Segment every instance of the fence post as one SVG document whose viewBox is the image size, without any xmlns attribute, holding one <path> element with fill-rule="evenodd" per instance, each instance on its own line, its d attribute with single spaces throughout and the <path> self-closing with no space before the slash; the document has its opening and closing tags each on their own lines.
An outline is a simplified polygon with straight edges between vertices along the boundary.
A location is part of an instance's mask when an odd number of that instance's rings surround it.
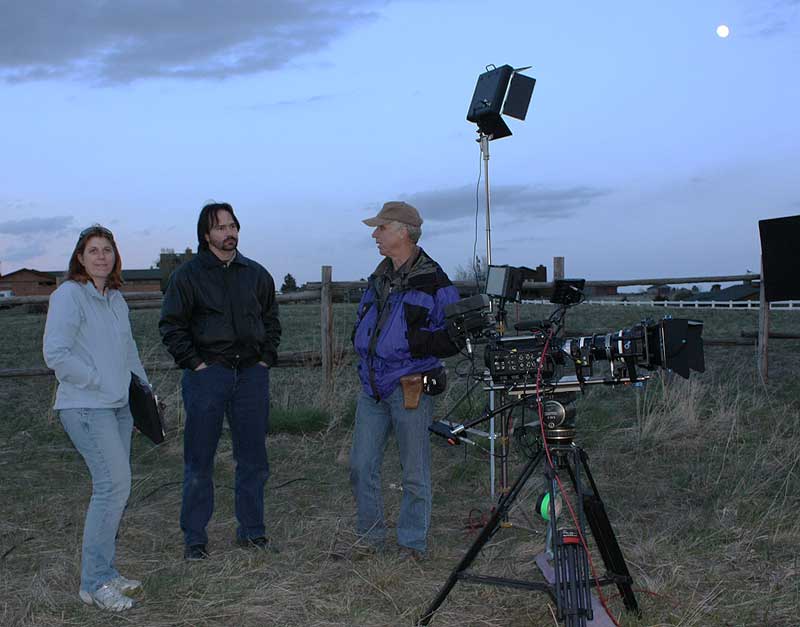
<svg viewBox="0 0 800 627">
<path fill-rule="evenodd" d="M 563 279 L 565 275 L 564 274 L 564 257 L 557 256 L 553 258 L 553 280 Z"/>
<path fill-rule="evenodd" d="M 760 292 L 759 328 L 758 333 L 758 370 L 762 380 L 765 384 L 768 380 L 768 352 L 769 322 L 770 308 L 766 298 L 763 262 L 762 258 L 761 273 Z"/>
<path fill-rule="evenodd" d="M 326 404 L 332 391 L 333 381 L 333 317 L 332 294 L 332 266 L 323 265 L 321 269 L 321 292 L 320 296 L 321 324 L 321 363 L 323 371 L 323 379 L 326 397 Z"/>
</svg>

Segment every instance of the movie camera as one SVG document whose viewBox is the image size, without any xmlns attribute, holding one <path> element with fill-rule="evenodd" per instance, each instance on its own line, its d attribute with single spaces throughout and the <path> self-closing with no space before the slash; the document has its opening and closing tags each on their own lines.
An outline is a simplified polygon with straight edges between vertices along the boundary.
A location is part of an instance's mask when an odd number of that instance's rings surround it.
<svg viewBox="0 0 800 627">
<path fill-rule="evenodd" d="M 601 609 L 591 590 L 606 585 L 616 585 L 626 610 L 639 614 L 633 581 L 588 464 L 588 455 L 573 441 L 577 432 L 575 395 L 589 385 L 621 385 L 646 381 L 657 369 L 666 369 L 686 378 L 705 369 L 701 321 L 667 317 L 657 321 L 647 319 L 620 330 L 564 338 L 566 310 L 583 302 L 584 279 L 563 279 L 553 282 L 550 302 L 558 306 L 548 319 L 516 323 L 517 335 L 504 335 L 507 302 L 521 301 L 523 281 L 530 277 L 530 269 L 489 265 L 485 293 L 457 301 L 445 309 L 448 332 L 453 342 L 468 353 L 475 373 L 475 345 L 483 345 L 484 374 L 475 381 L 500 399 L 499 407 L 491 406 L 479 417 L 458 425 L 443 419 L 434 423 L 429 429 L 452 444 L 471 441 L 468 436 L 475 426 L 498 415 L 509 417 L 500 421 L 501 495 L 487 523 L 418 622 L 426 626 L 459 580 L 546 592 L 556 604 L 558 619 L 568 627 L 585 627 Z M 507 523 L 510 509 L 538 465 L 542 462 L 546 489 L 536 506 L 547 523 L 547 552 L 536 558 L 546 582 L 480 575 L 471 571 L 470 566 L 488 541 Z M 529 459 L 513 484 L 507 483 L 511 431 Z M 568 475 L 578 507 L 571 520 L 556 510 L 564 489 L 559 477 Z M 587 524 L 607 571 L 602 577 L 590 576 L 590 554 L 585 540 Z M 599 361 L 609 366 L 604 374 L 594 373 Z M 524 415 L 528 409 L 539 416 L 532 422 Z"/>
<path fill-rule="evenodd" d="M 581 385 L 594 381 L 594 362 L 607 361 L 611 375 L 602 379 L 603 383 L 628 383 L 643 380 L 640 370 L 652 371 L 662 367 L 688 379 L 691 370 L 704 372 L 702 321 L 667 317 L 658 321 L 644 320 L 629 327 L 612 332 L 576 337 L 561 337 L 566 309 L 583 302 L 582 292 L 585 282 L 581 279 L 562 279 L 555 282 L 550 302 L 560 306 L 548 320 L 537 320 L 518 323 L 515 328 L 520 335 L 502 336 L 497 321 L 505 318 L 505 301 L 519 301 L 521 282 L 513 277 L 518 269 L 490 265 L 486 293 L 460 300 L 444 309 L 449 335 L 455 344 L 471 352 L 474 344 L 485 344 L 484 362 L 493 383 L 512 387 L 532 383 L 538 374 L 545 388 L 557 384 L 571 366 L 574 371 L 574 381 Z M 490 296 L 500 300 L 500 308 L 495 316 L 490 310 Z"/>
</svg>

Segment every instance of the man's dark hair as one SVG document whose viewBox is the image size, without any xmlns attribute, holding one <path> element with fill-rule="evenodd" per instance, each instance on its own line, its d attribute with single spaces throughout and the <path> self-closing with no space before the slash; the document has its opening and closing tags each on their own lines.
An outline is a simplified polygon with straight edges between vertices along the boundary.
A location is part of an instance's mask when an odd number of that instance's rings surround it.
<svg viewBox="0 0 800 627">
<path fill-rule="evenodd" d="M 240 228 L 240 224 L 236 216 L 232 207 L 229 203 L 209 203 L 204 206 L 200 213 L 197 224 L 198 250 L 207 250 L 209 246 L 205 236 L 210 233 L 211 228 L 215 226 L 219 223 L 218 212 L 223 211 L 230 213 L 238 231 Z"/>
</svg>

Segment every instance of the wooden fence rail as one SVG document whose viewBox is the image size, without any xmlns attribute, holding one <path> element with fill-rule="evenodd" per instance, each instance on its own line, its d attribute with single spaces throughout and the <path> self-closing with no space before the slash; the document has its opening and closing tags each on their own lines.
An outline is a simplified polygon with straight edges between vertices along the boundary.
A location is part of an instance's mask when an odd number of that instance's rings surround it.
<svg viewBox="0 0 800 627">
<path fill-rule="evenodd" d="M 695 301 L 664 301 L 642 300 L 623 300 L 612 298 L 605 299 L 590 299 L 583 302 L 587 304 L 630 307 L 639 307 L 646 306 L 651 307 L 674 308 L 705 309 L 746 309 L 758 310 L 762 306 L 758 300 L 746 301 L 713 301 L 709 300 Z M 800 310 L 800 301 L 784 301 L 768 303 L 771 310 Z M 524 302 L 535 304 L 548 304 L 550 300 L 542 299 L 529 299 Z"/>
<path fill-rule="evenodd" d="M 345 354 L 336 355 L 334 351 L 333 300 L 346 295 L 358 294 L 367 287 L 367 281 L 332 281 L 332 266 L 322 266 L 320 282 L 308 282 L 303 291 L 275 295 L 278 303 L 320 302 L 321 318 L 320 350 L 295 353 L 280 353 L 276 367 L 319 366 L 323 368 L 324 385 L 330 387 L 333 383 L 333 369 L 335 360 Z M 586 287 L 616 287 L 733 282 L 760 280 L 760 274 L 742 274 L 699 277 L 680 277 L 621 280 L 586 281 Z M 639 306 L 646 305 L 670 307 L 748 308 L 760 308 L 760 303 L 747 301 L 718 303 L 714 301 L 647 301 L 602 299 L 587 301 L 596 304 L 614 304 L 626 306 Z M 160 307 L 162 296 L 161 292 L 126 292 L 125 297 L 131 308 L 151 308 Z M 527 282 L 523 284 L 522 298 L 528 300 L 545 297 L 555 287 L 553 282 Z M 774 335 L 769 334 L 768 324 L 762 320 L 758 337 L 760 358 L 759 365 L 762 375 L 766 379 L 766 339 Z M 49 303 L 49 296 L 28 296 L 24 297 L 8 297 L 0 299 L 0 306 L 11 306 Z M 22 376 L 44 376 L 52 373 L 46 368 L 0 370 L 0 378 Z M 475 281 L 454 281 L 462 296 L 476 293 L 481 290 Z M 736 345 L 753 343 L 749 337 L 724 340 L 706 340 L 707 345 Z M 800 303 L 794 301 L 787 304 L 771 304 L 771 308 L 800 309 Z M 157 364 L 154 369 L 170 369 L 176 366 L 167 364 Z M 762 293 L 761 304 L 765 303 Z"/>
<path fill-rule="evenodd" d="M 324 285 L 330 291 L 332 297 L 364 290 L 368 286 L 366 281 L 331 281 L 332 269 L 326 278 L 324 268 L 332 268 L 324 265 L 322 281 L 306 283 L 305 290 L 276 295 L 278 303 L 288 303 L 321 300 Z M 679 284 L 715 283 L 760 280 L 760 274 L 730 275 L 703 277 L 682 277 L 646 279 L 586 281 L 586 287 L 622 287 Z M 554 282 L 538 282 L 526 281 L 523 285 L 522 297 L 527 300 L 545 295 L 554 288 Z M 0 298 L 0 306 L 13 306 L 31 304 L 47 304 L 50 296 L 21 296 Z M 129 303 L 161 302 L 162 292 L 125 292 L 124 296 Z M 454 284 L 462 295 L 476 294 L 480 290 L 475 281 L 453 281 Z"/>
<path fill-rule="evenodd" d="M 308 291 L 276 296 L 279 302 L 296 302 L 300 300 L 320 300 L 322 325 L 319 351 L 280 352 L 275 367 L 323 367 L 324 384 L 329 390 L 333 384 L 333 371 L 335 362 L 351 353 L 345 350 L 337 353 L 334 349 L 333 305 L 331 281 L 332 270 L 331 266 L 323 266 L 320 291 Z M 22 368 L 20 369 L 0 369 L 0 378 L 21 377 L 50 376 L 54 373 L 48 368 Z M 137 302 L 160 304 L 162 293 L 134 293 L 125 293 L 126 300 L 132 305 Z M 49 296 L 23 297 L 3 299 L 3 302 L 15 300 L 15 304 L 40 304 L 49 302 Z M 154 371 L 178 369 L 175 364 L 167 362 L 147 366 Z"/>
<path fill-rule="evenodd" d="M 319 367 L 322 363 L 321 355 L 319 351 L 307 350 L 309 351 L 285 352 L 279 353 L 275 367 Z M 52 376 L 54 371 L 45 367 L 33 368 L 0 369 L 0 378 L 27 377 Z M 166 371 L 179 369 L 174 362 L 161 362 L 147 365 L 147 371 Z M 332 356 L 333 363 L 342 358 L 349 355 L 352 351 L 341 351 L 337 354 Z"/>
</svg>

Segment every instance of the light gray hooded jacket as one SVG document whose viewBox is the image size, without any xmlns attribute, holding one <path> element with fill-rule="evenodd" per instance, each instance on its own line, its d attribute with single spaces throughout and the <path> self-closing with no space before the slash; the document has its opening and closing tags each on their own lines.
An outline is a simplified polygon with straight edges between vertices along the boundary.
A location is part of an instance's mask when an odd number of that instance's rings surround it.
<svg viewBox="0 0 800 627">
<path fill-rule="evenodd" d="M 148 381 L 131 331 L 128 306 L 119 290 L 107 290 L 106 295 L 99 294 L 91 280 L 83 284 L 68 279 L 51 294 L 43 342 L 44 359 L 48 367 L 53 369 L 59 382 L 54 409 L 89 408 L 117 408 L 127 404 L 131 372 L 136 373 L 144 382 Z"/>
</svg>

